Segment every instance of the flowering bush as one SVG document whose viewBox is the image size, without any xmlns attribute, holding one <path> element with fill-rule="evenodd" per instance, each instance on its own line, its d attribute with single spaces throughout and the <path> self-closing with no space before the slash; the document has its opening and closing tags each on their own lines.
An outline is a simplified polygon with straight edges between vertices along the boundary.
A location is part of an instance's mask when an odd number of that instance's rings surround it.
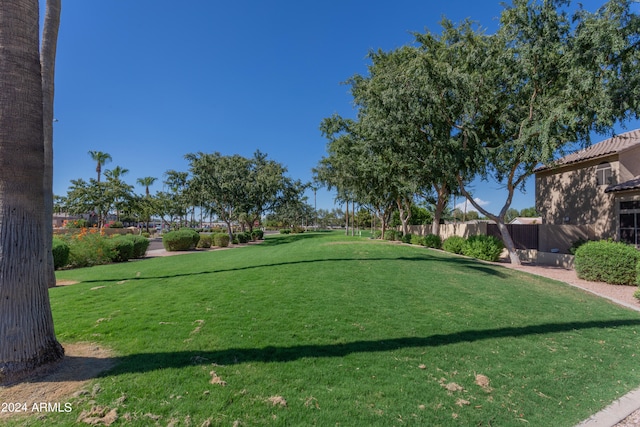
<svg viewBox="0 0 640 427">
<path fill-rule="evenodd" d="M 79 234 L 64 238 L 70 249 L 68 266 L 74 268 L 84 267 L 102 264 L 106 264 L 112 262 L 116 255 L 114 249 L 103 235 L 98 229 L 91 229 L 83 228 Z"/>
</svg>

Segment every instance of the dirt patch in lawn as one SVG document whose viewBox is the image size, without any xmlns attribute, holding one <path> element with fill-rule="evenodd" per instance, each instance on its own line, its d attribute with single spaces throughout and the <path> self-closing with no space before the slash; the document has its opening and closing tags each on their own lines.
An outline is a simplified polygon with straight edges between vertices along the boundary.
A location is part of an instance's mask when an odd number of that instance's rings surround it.
<svg viewBox="0 0 640 427">
<path fill-rule="evenodd" d="M 65 356 L 63 360 L 27 379 L 17 384 L 0 387 L 0 401 L 15 406 L 4 408 L 6 412 L 0 412 L 0 420 L 19 415 L 28 415 L 37 414 L 40 405 L 59 405 L 63 411 L 65 407 L 64 402 L 68 400 L 91 380 L 96 378 L 99 374 L 115 366 L 115 359 L 112 351 L 96 344 L 84 343 L 64 344 Z M 20 410 L 16 409 L 15 404 L 20 404 Z M 34 405 L 37 405 L 34 412 Z"/>
<path fill-rule="evenodd" d="M 67 286 L 79 283 L 78 281 L 68 280 L 57 280 L 56 283 L 56 287 L 63 286 Z"/>
</svg>

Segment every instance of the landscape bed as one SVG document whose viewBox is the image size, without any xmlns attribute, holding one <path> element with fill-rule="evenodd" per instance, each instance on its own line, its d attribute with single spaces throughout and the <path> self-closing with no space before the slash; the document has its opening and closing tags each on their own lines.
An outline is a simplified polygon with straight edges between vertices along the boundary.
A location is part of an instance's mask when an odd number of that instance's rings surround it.
<svg viewBox="0 0 640 427">
<path fill-rule="evenodd" d="M 67 425 L 76 423 L 81 413 L 97 408 L 118 414 L 113 425 L 368 425 L 540 425 L 573 426 L 640 385 L 639 352 L 640 314 L 554 281 L 430 249 L 328 233 L 270 236 L 262 244 L 233 250 L 211 252 L 57 272 L 58 280 L 73 280 L 81 283 L 50 290 L 57 336 L 62 343 L 93 342 L 116 352 L 116 365 L 87 386 L 88 393 L 69 399 L 74 411 L 10 420 L 18 425 Z"/>
</svg>

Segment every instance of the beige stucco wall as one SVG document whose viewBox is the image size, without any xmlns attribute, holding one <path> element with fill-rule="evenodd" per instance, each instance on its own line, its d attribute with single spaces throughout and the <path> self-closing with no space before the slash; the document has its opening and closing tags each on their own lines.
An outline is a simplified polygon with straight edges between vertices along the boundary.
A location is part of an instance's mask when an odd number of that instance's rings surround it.
<svg viewBox="0 0 640 427">
<path fill-rule="evenodd" d="M 487 229 L 487 223 L 483 222 L 478 223 L 468 223 L 446 224 L 440 224 L 440 238 L 443 240 L 454 235 L 460 236 L 466 238 L 473 235 L 486 235 Z M 415 226 L 409 226 L 409 232 L 412 234 L 424 236 L 431 233 L 431 225 L 417 225 Z"/>
<path fill-rule="evenodd" d="M 640 146 L 625 151 L 619 155 L 620 167 L 619 171 L 620 177 L 619 182 L 624 182 L 632 179 L 639 175 L 640 175 Z"/>
<path fill-rule="evenodd" d="M 537 172 L 535 187 L 536 209 L 542 217 L 543 224 L 552 224 L 591 225 L 597 238 L 615 238 L 617 233 L 616 215 L 614 202 L 615 198 L 614 194 L 604 192 L 608 185 L 596 185 L 596 166 L 606 160 L 611 164 L 614 183 L 621 182 L 620 178 L 621 168 L 616 155 L 576 165 L 571 165 L 551 170 Z M 623 175 L 629 174 L 625 168 Z"/>
<path fill-rule="evenodd" d="M 585 240 L 597 240 L 594 227 L 590 225 L 562 225 L 542 224 L 538 226 L 538 250 L 541 252 L 555 252 L 563 254 L 569 253 L 569 249 L 573 243 L 580 239 Z"/>
</svg>

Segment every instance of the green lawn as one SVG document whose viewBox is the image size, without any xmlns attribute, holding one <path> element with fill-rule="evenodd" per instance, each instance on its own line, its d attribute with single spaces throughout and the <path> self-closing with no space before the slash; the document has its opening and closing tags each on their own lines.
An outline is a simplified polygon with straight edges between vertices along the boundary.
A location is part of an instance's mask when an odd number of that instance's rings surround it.
<svg viewBox="0 0 640 427">
<path fill-rule="evenodd" d="M 372 426 L 412 425 L 445 426 L 573 426 L 640 384 L 640 315 L 560 283 L 428 249 L 327 233 L 270 237 L 262 244 L 239 249 L 154 259 L 57 273 L 59 279 L 78 280 L 83 283 L 50 290 L 58 339 L 62 342 L 92 341 L 111 348 L 120 356 L 118 366 L 95 381 L 101 390 L 94 397 L 82 396 L 72 400 L 74 412 L 31 419 L 34 425 L 74 424 L 81 411 L 95 405 L 118 409 L 119 425 L 202 425 L 208 419 L 211 425 Z M 214 372 L 226 385 L 210 384 Z"/>
</svg>

